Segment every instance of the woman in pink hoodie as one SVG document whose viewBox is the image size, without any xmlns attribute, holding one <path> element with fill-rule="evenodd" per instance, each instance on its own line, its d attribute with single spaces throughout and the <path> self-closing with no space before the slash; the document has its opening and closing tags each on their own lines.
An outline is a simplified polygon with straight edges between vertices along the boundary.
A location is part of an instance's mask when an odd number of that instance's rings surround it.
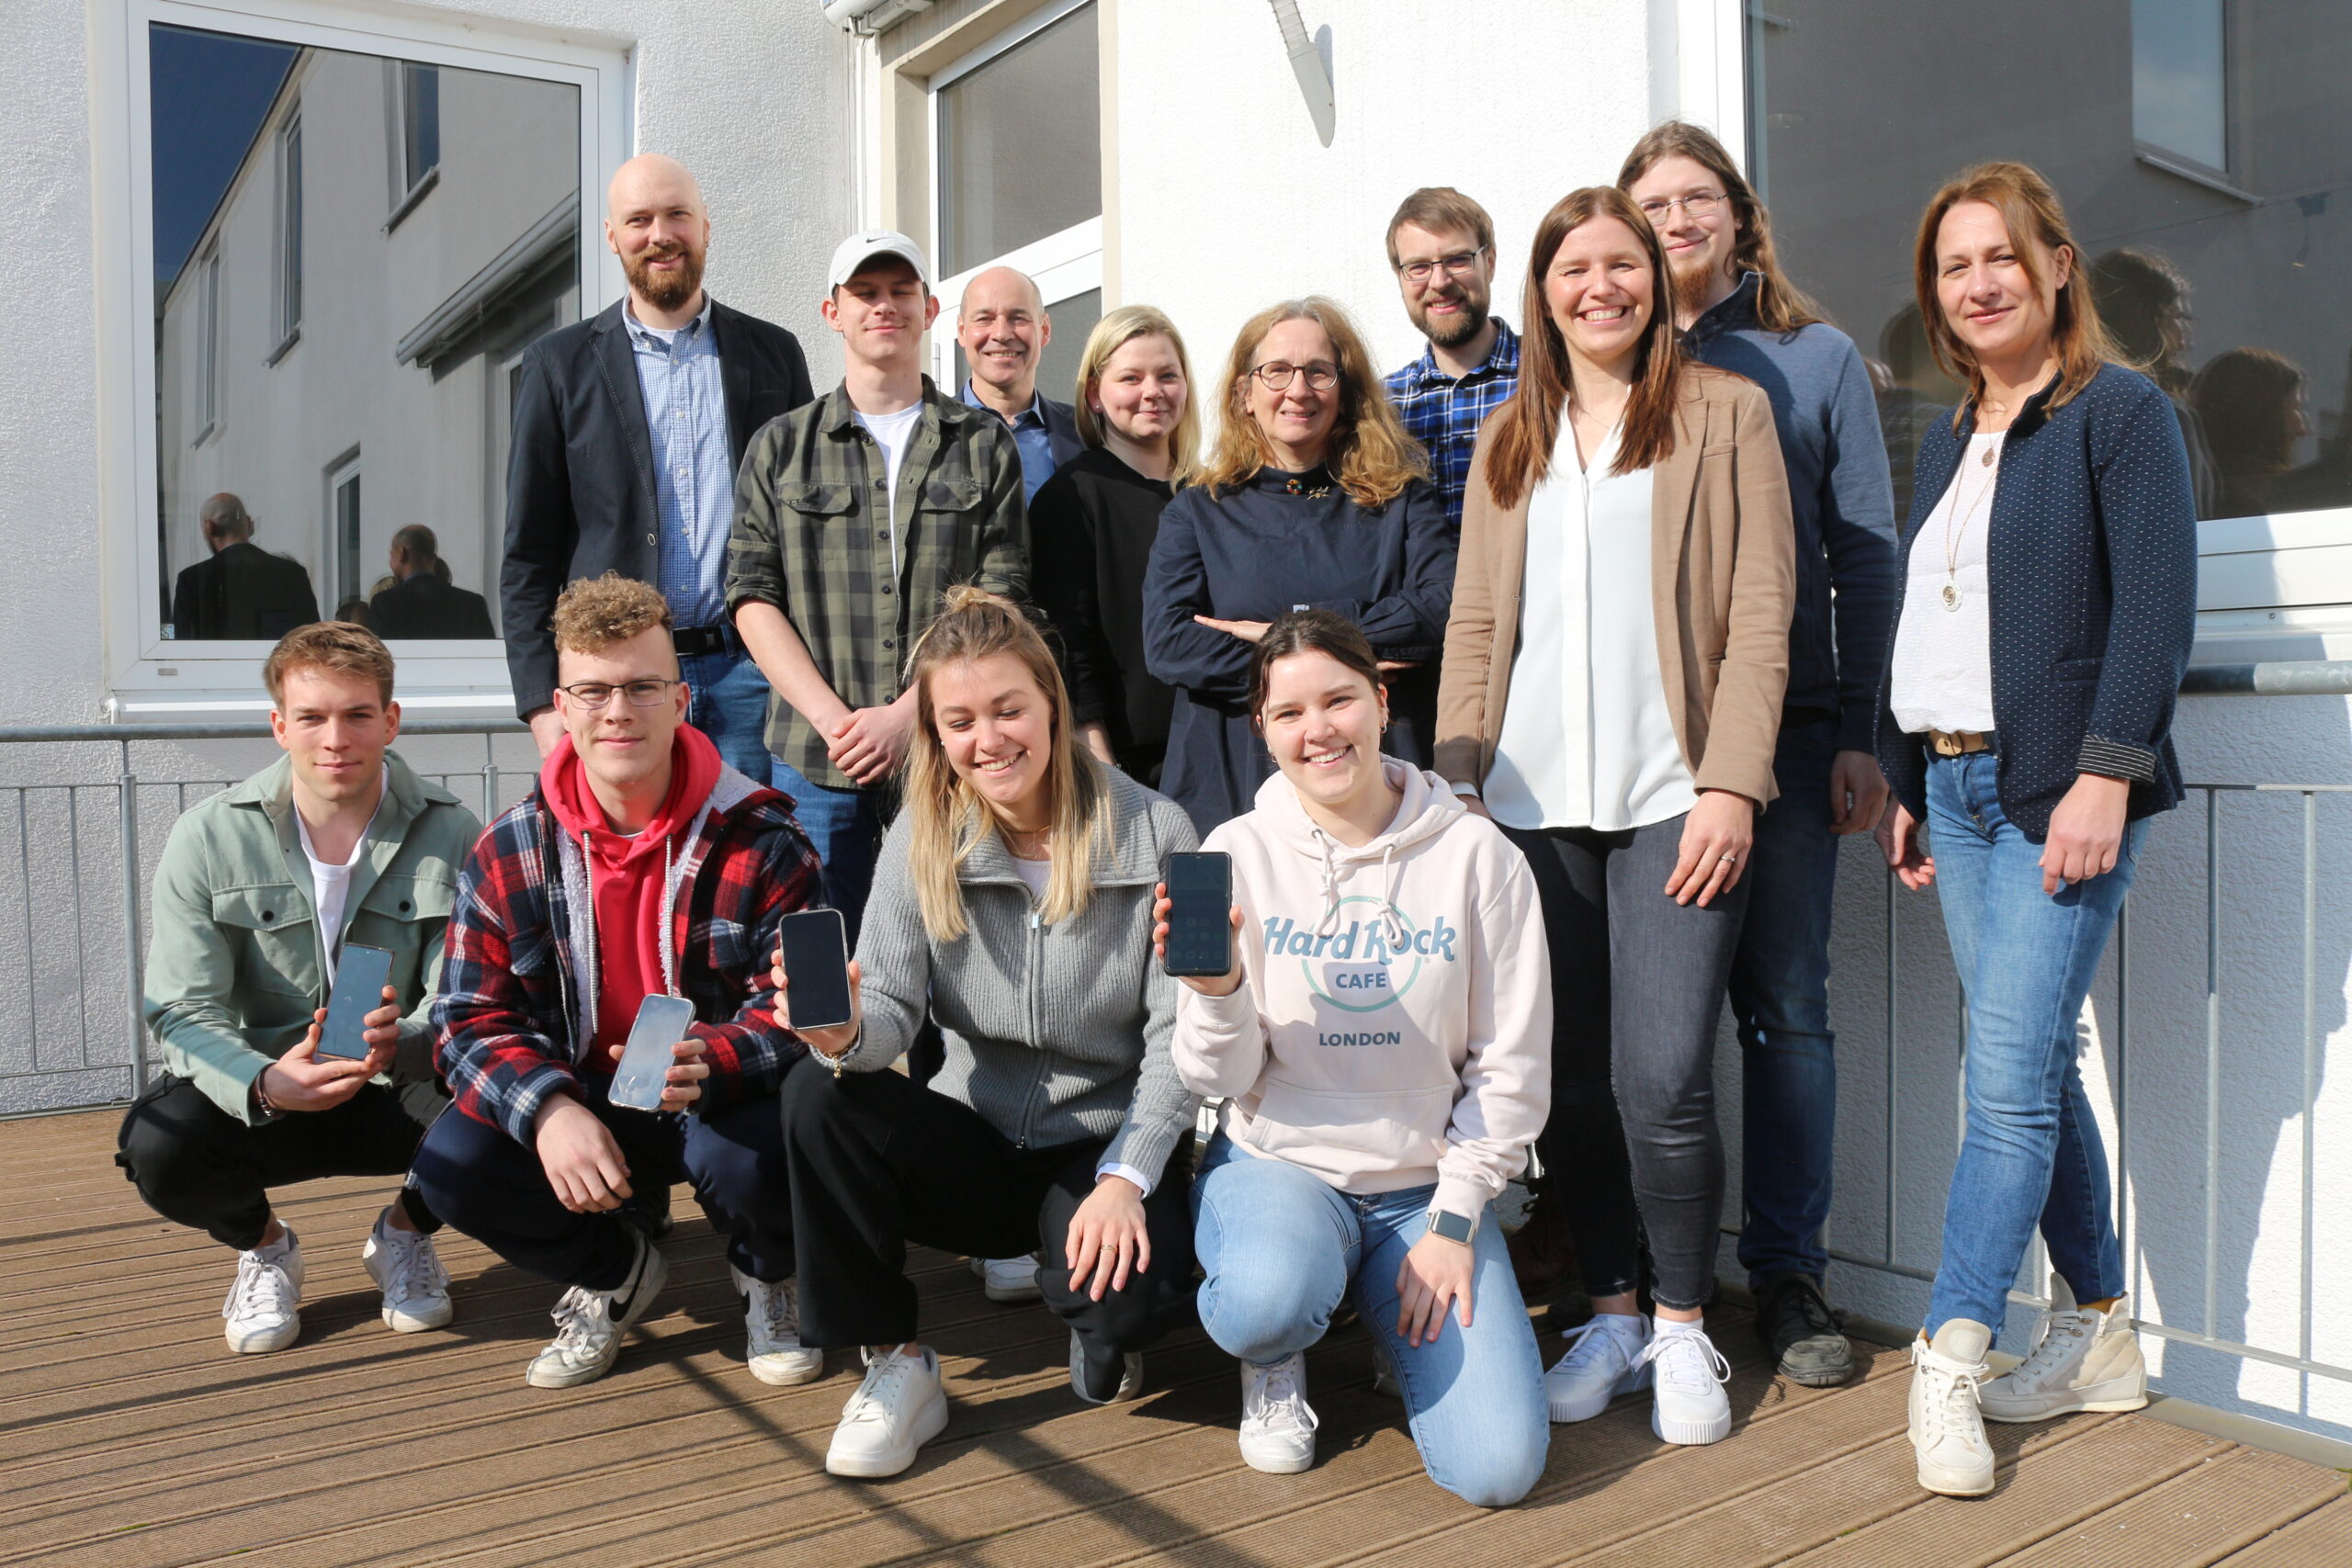
<svg viewBox="0 0 2352 1568">
<path fill-rule="evenodd" d="M 1201 1319 L 1213 1339 L 1242 1361 L 1241 1454 L 1254 1469 L 1283 1474 L 1313 1463 L 1317 1418 L 1305 1395 L 1305 1358 L 1348 1292 L 1374 1337 L 1383 1382 L 1401 1391 L 1425 1468 L 1439 1485 L 1483 1507 L 1516 1503 L 1540 1477 L 1549 1439 L 1540 1360 L 1491 1202 L 1519 1171 L 1549 1109 L 1550 983 L 1542 918 L 1526 863 L 1494 826 L 1470 813 L 1436 776 L 1380 755 L 1388 706 L 1374 651 L 1355 626 L 1330 613 L 1306 610 L 1273 621 L 1255 652 L 1250 710 L 1280 771 L 1258 791 L 1255 809 L 1217 828 L 1204 847 L 1231 855 L 1237 962 L 1222 977 L 1184 980 L 1171 1054 L 1188 1089 L 1226 1101 L 1193 1190 Z"/>
</svg>

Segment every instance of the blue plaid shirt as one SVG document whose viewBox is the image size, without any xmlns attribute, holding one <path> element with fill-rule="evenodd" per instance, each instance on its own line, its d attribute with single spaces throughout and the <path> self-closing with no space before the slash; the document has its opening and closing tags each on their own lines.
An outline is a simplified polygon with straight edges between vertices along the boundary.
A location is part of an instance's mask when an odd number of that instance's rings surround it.
<svg viewBox="0 0 2352 1568">
<path fill-rule="evenodd" d="M 680 627 L 718 626 L 727 621 L 724 584 L 735 497 L 724 389 L 708 296 L 696 320 L 673 332 L 649 328 L 625 305 L 623 311 L 656 458 L 654 472 L 659 523 L 658 583 Z"/>
<path fill-rule="evenodd" d="M 1519 377 L 1520 337 L 1499 318 L 1492 318 L 1498 334 L 1485 361 L 1459 379 L 1446 375 L 1438 366 L 1432 350 L 1386 378 L 1385 385 L 1406 428 L 1429 454 L 1431 476 L 1442 492 L 1449 522 L 1458 530 L 1476 434 L 1481 423 L 1514 391 Z"/>
</svg>

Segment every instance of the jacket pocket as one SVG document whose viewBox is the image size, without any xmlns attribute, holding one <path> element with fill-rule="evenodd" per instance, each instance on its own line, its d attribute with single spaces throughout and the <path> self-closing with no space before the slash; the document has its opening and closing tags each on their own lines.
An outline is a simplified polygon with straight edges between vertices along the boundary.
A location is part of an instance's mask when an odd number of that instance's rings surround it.
<svg viewBox="0 0 2352 1568">
<path fill-rule="evenodd" d="M 919 503 L 922 511 L 975 511 L 980 504 L 981 486 L 976 479 L 933 479 L 924 485 Z"/>
<path fill-rule="evenodd" d="M 1269 1076 L 1261 1080 L 1244 1141 L 1261 1151 L 1321 1168 L 1383 1170 L 1434 1166 L 1443 1154 L 1458 1083 L 1424 1088 L 1351 1091 L 1307 1088 Z"/>
<path fill-rule="evenodd" d="M 360 900 L 346 925 L 344 941 L 391 951 L 395 956 L 395 984 L 417 972 L 426 942 L 440 941 L 440 930 L 432 923 L 447 921 L 454 906 L 454 885 L 448 879 L 394 873 L 378 878 Z"/>
<path fill-rule="evenodd" d="M 255 955 L 254 963 L 239 963 L 237 986 L 280 995 L 309 998 L 316 981 L 321 980 L 313 912 L 291 883 L 257 885 L 214 890 L 211 914 L 216 926 L 243 933 L 242 941 Z"/>
<path fill-rule="evenodd" d="M 800 513 L 813 515 L 834 515 L 847 513 L 852 506 L 853 486 L 835 483 L 795 482 L 778 487 L 778 502 L 784 508 Z"/>
</svg>

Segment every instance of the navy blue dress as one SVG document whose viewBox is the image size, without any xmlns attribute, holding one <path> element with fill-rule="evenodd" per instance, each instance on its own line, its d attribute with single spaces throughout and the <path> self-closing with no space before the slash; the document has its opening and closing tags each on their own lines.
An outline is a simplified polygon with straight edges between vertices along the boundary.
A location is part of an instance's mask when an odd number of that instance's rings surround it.
<svg viewBox="0 0 2352 1568">
<path fill-rule="evenodd" d="M 1439 489 L 1417 479 L 1383 508 L 1361 508 L 1320 468 L 1300 475 L 1269 468 L 1244 485 L 1212 495 L 1197 485 L 1180 491 L 1163 512 L 1144 582 L 1145 655 L 1150 674 L 1176 689 L 1160 790 L 1184 807 L 1202 834 L 1250 808 L 1258 786 L 1275 770 L 1245 710 L 1253 645 L 1193 622 L 1193 615 L 1263 622 L 1302 606 L 1330 610 L 1357 622 L 1383 660 L 1415 662 L 1419 668 L 1391 676 L 1387 752 L 1417 766 L 1429 766 L 1433 744 L 1439 659 L 1450 606 L 1457 545 Z"/>
</svg>

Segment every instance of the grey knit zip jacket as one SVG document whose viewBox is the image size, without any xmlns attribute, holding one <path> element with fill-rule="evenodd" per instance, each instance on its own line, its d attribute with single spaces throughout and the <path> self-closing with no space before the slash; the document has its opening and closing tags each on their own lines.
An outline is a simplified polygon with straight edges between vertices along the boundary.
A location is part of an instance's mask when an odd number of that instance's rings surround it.
<svg viewBox="0 0 2352 1568">
<path fill-rule="evenodd" d="M 944 1035 L 945 1065 L 929 1087 L 974 1109 L 1016 1145 L 1039 1148 L 1107 1138 L 1102 1162 L 1127 1165 L 1157 1180 L 1174 1145 L 1192 1123 L 1197 1101 L 1180 1082 L 1170 1057 L 1177 984 L 1164 974 L 1151 952 L 1153 891 L 1168 854 L 1197 848 L 1195 830 L 1180 807 L 1106 767 L 1112 847 L 1097 866 L 1093 894 L 1084 912 L 1057 925 L 1043 924 L 1001 840 L 991 832 L 969 854 L 959 874 L 968 930 L 955 942 L 932 942 L 923 926 L 909 863 L 909 822 L 902 817 L 882 846 L 858 944 L 865 1016 L 860 1039 L 840 1064 L 845 1072 L 886 1069 L 906 1051 L 928 1008 Z"/>
</svg>

